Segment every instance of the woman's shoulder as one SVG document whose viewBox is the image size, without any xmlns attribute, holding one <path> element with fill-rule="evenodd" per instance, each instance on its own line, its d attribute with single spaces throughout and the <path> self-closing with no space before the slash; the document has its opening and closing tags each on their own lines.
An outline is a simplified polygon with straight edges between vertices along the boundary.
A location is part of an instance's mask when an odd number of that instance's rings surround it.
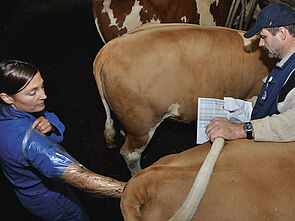
<svg viewBox="0 0 295 221">
<path fill-rule="evenodd" d="M 8 122 L 10 123 L 6 123 L 6 127 L 3 131 L 3 127 L 1 127 L 1 121 L 0 124 L 0 140 L 1 158 L 3 158 L 6 160 L 16 160 L 20 162 L 24 163 L 23 150 L 22 144 L 24 139 L 27 132 L 30 127 L 30 124 L 25 120 L 17 120 L 15 123 L 14 120 L 12 120 Z"/>
<path fill-rule="evenodd" d="M 19 118 L 21 119 L 13 119 L 5 121 L 0 121 L 0 138 L 2 141 L 5 140 L 9 141 L 13 140 L 17 140 L 25 136 L 26 131 L 31 127 L 32 123 L 33 122 L 28 119 L 24 118 Z"/>
</svg>

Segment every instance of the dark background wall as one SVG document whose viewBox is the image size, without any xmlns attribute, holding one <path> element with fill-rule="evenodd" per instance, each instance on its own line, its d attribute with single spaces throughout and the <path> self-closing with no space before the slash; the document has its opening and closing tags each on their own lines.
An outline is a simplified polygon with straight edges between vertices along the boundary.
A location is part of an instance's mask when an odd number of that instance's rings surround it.
<svg viewBox="0 0 295 221">
<path fill-rule="evenodd" d="M 31 62 L 39 68 L 45 81 L 45 87 L 48 98 L 46 104 L 47 109 L 56 113 L 66 126 L 65 138 L 62 144 L 72 156 L 89 169 L 97 173 L 126 181 L 130 178 L 129 173 L 124 162 L 119 153 L 119 147 L 111 150 L 106 147 L 103 135 L 105 114 L 92 73 L 92 63 L 97 53 L 103 44 L 100 39 L 93 20 L 91 8 L 92 4 L 90 0 L 2 0 L 0 4 L 0 59 L 17 59 Z M 144 153 L 142 159 L 142 166 L 146 167 L 161 157 L 170 153 L 176 153 L 193 146 L 195 142 L 195 125 L 176 123 L 168 120 L 160 126 L 147 149 Z M 95 198 L 79 190 L 75 190 L 79 196 L 85 209 L 93 220 L 123 220 L 120 212 L 118 199 L 102 198 Z M 0 177 L 0 193 L 1 199 L 0 220 L 39 220 L 24 209 L 16 198 L 11 186 L 3 175 L 1 170 Z M 118 134 L 117 141 L 118 146 L 122 145 L 123 139 Z"/>
</svg>

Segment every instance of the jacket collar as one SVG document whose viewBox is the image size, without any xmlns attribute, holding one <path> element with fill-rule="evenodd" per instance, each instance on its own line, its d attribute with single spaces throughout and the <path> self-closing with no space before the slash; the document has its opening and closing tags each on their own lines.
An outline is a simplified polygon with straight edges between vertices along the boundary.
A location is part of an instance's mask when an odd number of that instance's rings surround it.
<svg viewBox="0 0 295 221">
<path fill-rule="evenodd" d="M 9 107 L 9 109 L 12 113 L 12 114 L 8 112 L 6 108 L 3 109 L 3 111 L 5 115 L 4 117 L 4 115 L 0 115 L 0 120 L 12 120 L 22 118 L 34 119 L 34 116 L 26 112 L 19 111 L 11 107 Z"/>
<path fill-rule="evenodd" d="M 284 65 L 288 60 L 295 52 L 295 50 L 294 50 L 290 52 L 283 58 L 278 62 L 276 64 L 277 67 L 281 69 L 285 68 L 283 67 Z"/>
</svg>

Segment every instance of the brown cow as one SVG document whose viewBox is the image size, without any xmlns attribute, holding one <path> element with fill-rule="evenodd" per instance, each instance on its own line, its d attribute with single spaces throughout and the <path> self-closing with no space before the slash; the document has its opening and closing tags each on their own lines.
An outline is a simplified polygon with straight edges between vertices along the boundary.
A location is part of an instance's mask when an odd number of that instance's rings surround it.
<svg viewBox="0 0 295 221">
<path fill-rule="evenodd" d="M 295 143 L 284 143 L 256 142 L 245 139 L 227 142 L 217 161 L 210 181 L 206 191 L 193 220 L 212 221 L 228 220 L 226 221 L 242 221 L 279 220 L 286 221 L 293 220 L 295 216 L 294 206 L 295 202 Z M 167 220 L 172 217 L 182 204 L 186 197 L 190 189 L 195 177 L 207 154 L 212 145 L 208 142 L 177 154 L 165 156 L 149 167 L 139 172 L 129 180 L 121 199 L 121 209 L 125 221 L 162 221 Z"/>
<path fill-rule="evenodd" d="M 164 23 L 178 23 L 182 22 L 189 23 L 214 26 L 217 25 L 224 25 L 226 21 L 232 1 L 226 0 L 123 0 L 93 0 L 93 13 L 98 32 L 103 41 L 106 42 L 116 37 L 131 31 L 145 23 L 151 22 Z"/>
<path fill-rule="evenodd" d="M 140 170 L 140 157 L 160 123 L 166 118 L 170 117 L 187 122 L 194 121 L 196 117 L 197 103 L 197 97 L 208 97 L 223 98 L 225 95 L 243 99 L 258 94 L 262 84 L 262 80 L 269 72 L 270 67 L 265 66 L 264 62 L 269 61 L 265 53 L 260 50 L 256 40 L 250 53 L 245 51 L 242 32 L 236 30 L 220 27 L 210 27 L 188 24 L 146 24 L 133 32 L 110 41 L 100 50 L 94 62 L 94 76 L 107 114 L 105 134 L 107 143 L 111 144 L 115 133 L 110 114 L 110 107 L 126 131 L 127 136 L 120 152 L 125 160 L 132 175 Z"/>
</svg>

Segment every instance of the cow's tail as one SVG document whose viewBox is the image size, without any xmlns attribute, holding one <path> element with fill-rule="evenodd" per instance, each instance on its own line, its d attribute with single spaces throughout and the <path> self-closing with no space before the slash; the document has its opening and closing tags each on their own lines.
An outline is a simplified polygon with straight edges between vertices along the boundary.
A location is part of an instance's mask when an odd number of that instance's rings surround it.
<svg viewBox="0 0 295 221">
<path fill-rule="evenodd" d="M 198 208 L 200 202 L 205 192 L 210 179 L 210 177 L 213 171 L 214 166 L 219 155 L 224 145 L 224 139 L 222 138 L 216 138 L 206 158 L 201 167 L 190 191 L 187 197 L 182 206 L 178 210 L 173 217 L 168 220 L 171 221 L 188 221 L 192 220 Z"/>
<path fill-rule="evenodd" d="M 106 61 L 109 57 L 110 56 L 104 55 L 103 51 L 104 47 L 99 51 L 99 52 L 96 57 L 93 64 L 93 72 L 96 82 L 100 95 L 103 104 L 106 112 L 106 118 L 104 134 L 105 139 L 108 147 L 111 148 L 115 147 L 115 135 L 116 131 L 115 131 L 113 119 L 111 117 L 111 111 L 107 100 L 105 96 L 103 73 L 103 67 Z"/>
<path fill-rule="evenodd" d="M 101 1 L 95 0 L 91 1 L 93 2 L 92 8 L 92 12 L 94 16 L 95 24 L 98 32 L 104 44 L 106 43 L 106 39 L 105 41 L 102 31 L 100 29 L 99 21 L 99 17 L 100 13 L 98 13 L 99 11 L 100 5 L 102 4 Z"/>
</svg>

